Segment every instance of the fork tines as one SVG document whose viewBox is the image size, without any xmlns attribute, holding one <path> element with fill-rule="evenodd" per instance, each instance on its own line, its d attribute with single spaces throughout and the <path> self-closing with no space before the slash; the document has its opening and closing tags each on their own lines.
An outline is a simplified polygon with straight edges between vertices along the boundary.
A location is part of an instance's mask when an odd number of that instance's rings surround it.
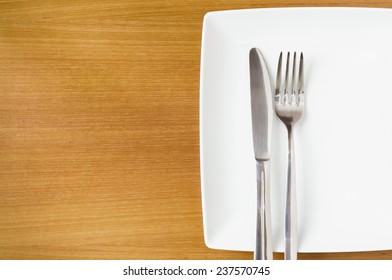
<svg viewBox="0 0 392 280">
<path fill-rule="evenodd" d="M 298 72 L 299 74 L 297 78 L 297 73 L 296 52 L 294 52 L 292 64 L 290 61 L 290 52 L 287 53 L 285 73 L 285 78 L 282 84 L 282 78 L 281 80 L 282 68 L 282 58 L 283 54 L 281 51 L 279 58 L 278 64 L 276 84 L 275 97 L 275 101 L 284 104 L 290 104 L 294 103 L 293 100 L 298 105 L 303 102 L 304 87 L 303 66 L 303 54 L 301 51 L 300 56 L 299 68 Z M 290 63 L 292 68 L 292 73 L 291 82 L 289 75 Z"/>
</svg>

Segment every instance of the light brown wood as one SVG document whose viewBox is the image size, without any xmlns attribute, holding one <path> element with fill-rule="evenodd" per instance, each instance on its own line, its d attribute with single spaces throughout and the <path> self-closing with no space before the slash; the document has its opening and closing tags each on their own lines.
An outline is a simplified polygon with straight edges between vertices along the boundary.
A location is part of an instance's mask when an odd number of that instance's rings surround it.
<svg viewBox="0 0 392 280">
<path fill-rule="evenodd" d="M 305 2 L 271 1 L 99 1 L 76 0 L 70 1 L 0 1 L 0 259 L 252 259 L 252 253 L 211 250 L 204 245 L 201 207 L 199 163 L 199 69 L 202 22 L 205 12 L 216 10 L 261 7 L 294 6 L 368 6 L 367 1 L 309 1 Z M 392 251 L 376 252 L 323 254 L 300 254 L 300 259 L 392 259 Z M 388 6 L 388 1 L 376 2 L 376 7 Z M 282 258 L 282 254 L 276 254 L 275 258 Z"/>
</svg>

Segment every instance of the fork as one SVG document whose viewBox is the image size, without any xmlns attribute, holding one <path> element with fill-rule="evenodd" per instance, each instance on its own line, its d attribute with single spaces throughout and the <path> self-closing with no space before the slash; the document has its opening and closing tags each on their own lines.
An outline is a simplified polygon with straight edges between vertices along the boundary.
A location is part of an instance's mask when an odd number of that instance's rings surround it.
<svg viewBox="0 0 392 280">
<path fill-rule="evenodd" d="M 300 54 L 299 71 L 298 78 L 296 74 L 296 52 L 294 52 L 293 59 L 291 77 L 291 81 L 289 81 L 290 55 L 289 51 L 287 55 L 284 83 L 281 78 L 282 66 L 282 51 L 279 57 L 276 82 L 275 97 L 275 111 L 278 117 L 286 126 L 288 133 L 288 159 L 287 182 L 285 224 L 285 249 L 284 258 L 287 260 L 297 260 L 297 225 L 296 192 L 295 163 L 293 129 L 295 124 L 300 120 L 304 112 L 304 86 L 303 63 L 303 53 Z"/>
</svg>

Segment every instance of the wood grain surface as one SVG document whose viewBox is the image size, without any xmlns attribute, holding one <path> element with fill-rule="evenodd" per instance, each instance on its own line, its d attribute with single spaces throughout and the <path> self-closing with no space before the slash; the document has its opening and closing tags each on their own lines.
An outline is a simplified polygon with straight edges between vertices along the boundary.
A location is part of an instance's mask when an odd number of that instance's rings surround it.
<svg viewBox="0 0 392 280">
<path fill-rule="evenodd" d="M 202 23 L 204 14 L 209 11 L 242 8 L 296 6 L 369 6 L 368 1 L 239 1 L 184 1 L 176 0 L 156 1 L 89 1 L 85 0 L 59 1 L 0 1 L 0 259 L 252 259 L 252 253 L 224 251 L 208 249 L 204 244 L 201 206 L 199 160 L 199 69 Z M 299 259 L 392 259 L 392 251 L 358 253 L 300 254 Z M 388 7 L 388 0 L 373 2 L 372 7 Z M 277 253 L 274 258 L 281 259 L 283 254 Z"/>
</svg>

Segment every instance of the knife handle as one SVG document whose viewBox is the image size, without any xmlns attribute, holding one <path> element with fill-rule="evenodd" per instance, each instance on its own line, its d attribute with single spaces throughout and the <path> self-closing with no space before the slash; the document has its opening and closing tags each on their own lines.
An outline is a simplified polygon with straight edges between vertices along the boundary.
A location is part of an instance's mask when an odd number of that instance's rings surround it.
<svg viewBox="0 0 392 280">
<path fill-rule="evenodd" d="M 257 177 L 257 204 L 256 227 L 256 246 L 254 254 L 254 260 L 273 260 L 272 240 L 271 219 L 270 201 L 269 170 L 269 161 L 262 161 L 258 160 L 256 165 Z"/>
</svg>

